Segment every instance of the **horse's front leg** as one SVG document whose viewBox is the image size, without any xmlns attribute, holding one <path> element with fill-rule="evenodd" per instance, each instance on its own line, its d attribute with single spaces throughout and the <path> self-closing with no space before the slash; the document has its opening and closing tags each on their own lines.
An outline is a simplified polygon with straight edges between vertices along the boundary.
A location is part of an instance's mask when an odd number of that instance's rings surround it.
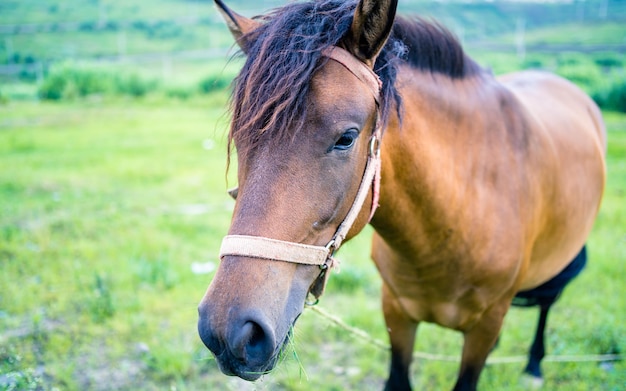
<svg viewBox="0 0 626 391">
<path fill-rule="evenodd" d="M 504 302 L 495 305 L 486 311 L 478 322 L 472 327 L 464 332 L 464 342 L 461 365 L 459 371 L 459 375 L 453 391 L 473 391 L 477 389 L 478 380 L 487 358 L 498 339 L 503 320 L 509 306 L 509 302 Z"/>
<path fill-rule="evenodd" d="M 383 310 L 391 345 L 391 355 L 390 374 L 385 386 L 385 391 L 406 391 L 411 390 L 409 375 L 409 368 L 411 363 L 417 325 L 417 323 L 408 317 L 387 285 L 383 284 L 382 294 Z"/>
</svg>

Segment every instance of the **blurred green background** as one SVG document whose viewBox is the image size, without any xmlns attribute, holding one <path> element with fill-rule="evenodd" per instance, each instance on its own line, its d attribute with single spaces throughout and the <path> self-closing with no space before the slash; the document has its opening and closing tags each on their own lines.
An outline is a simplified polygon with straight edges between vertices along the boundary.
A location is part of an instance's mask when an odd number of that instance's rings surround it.
<svg viewBox="0 0 626 391">
<path fill-rule="evenodd" d="M 49 100 L 69 100 L 84 97 L 121 96 L 138 97 L 158 93 L 167 97 L 183 99 L 226 87 L 236 71 L 237 61 L 225 68 L 225 61 L 232 48 L 232 39 L 210 1 L 182 0 L 101 0 L 79 1 L 3 0 L 0 4 L 0 100 L 42 99 Z M 626 111 L 624 66 L 626 2 L 622 0 L 590 0 L 586 1 L 519 2 L 513 1 L 400 1 L 400 12 L 435 18 L 456 33 L 471 54 L 498 73 L 523 68 L 540 68 L 554 71 L 582 85 L 603 108 Z M 239 1 L 229 3 L 242 14 L 255 15 L 282 3 L 278 1 Z"/>
<path fill-rule="evenodd" d="M 242 61 L 233 55 L 232 39 L 211 1 L 173 0 L 0 0 L 0 390 L 358 390 L 381 389 L 387 373 L 388 354 L 356 339 L 311 311 L 305 311 L 294 331 L 294 342 L 276 371 L 254 384 L 223 376 L 195 333 L 196 307 L 214 273 L 220 241 L 228 229 L 233 203 L 224 191 L 234 183 L 234 168 L 225 173 L 228 87 Z M 609 180 L 602 209 L 589 242 L 590 264 L 553 309 L 548 326 L 547 349 L 553 355 L 622 354 L 626 346 L 625 309 L 626 249 L 626 0 L 604 0 L 537 2 L 493 1 L 400 1 L 400 13 L 434 17 L 456 33 L 471 56 L 497 73 L 533 68 L 556 72 L 580 85 L 602 108 L 609 132 L 608 165 Z M 333 275 L 320 305 L 379 339 L 387 340 L 379 300 L 380 280 L 369 258 L 369 229 L 341 250 L 342 273 Z M 626 365 L 622 362 L 545 362 L 546 390 L 623 390 L 626 386 Z M 535 310 L 512 309 L 507 318 L 501 342 L 493 356 L 524 356 L 532 339 L 537 315 Z M 458 364 L 417 360 L 411 369 L 415 389 L 451 389 Z M 419 329 L 416 350 L 455 356 L 460 354 L 461 335 L 425 324 Z M 482 390 L 525 389 L 519 379 L 524 364 L 488 365 L 479 383 Z M 234 0 L 227 3 L 245 16 L 257 15 L 284 2 Z"/>
</svg>

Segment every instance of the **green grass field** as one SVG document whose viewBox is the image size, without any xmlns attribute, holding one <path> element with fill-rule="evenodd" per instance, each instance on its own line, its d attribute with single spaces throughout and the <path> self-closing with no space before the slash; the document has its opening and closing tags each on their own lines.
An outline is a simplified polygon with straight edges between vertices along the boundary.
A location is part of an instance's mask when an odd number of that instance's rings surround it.
<svg viewBox="0 0 626 391">
<path fill-rule="evenodd" d="M 35 74 L 0 76 L 0 390 L 380 390 L 387 375 L 388 353 L 357 338 L 312 311 L 305 310 L 294 330 L 294 343 L 277 369 L 254 384 L 222 375 L 196 333 L 197 306 L 213 276 L 221 239 L 227 232 L 234 203 L 225 192 L 235 184 L 234 168 L 226 175 L 227 96 L 223 93 L 199 94 L 199 83 L 208 76 L 228 79 L 236 73 L 237 61 L 224 66 L 226 59 L 178 58 L 179 51 L 232 47 L 232 39 L 210 1 L 153 0 L 60 1 L 0 0 L 0 30 L 14 24 L 38 24 L 36 33 L 3 32 L 0 41 L 0 65 L 53 60 L 43 79 L 59 68 L 86 69 L 96 74 L 133 75 L 158 84 L 141 99 L 101 92 L 84 97 L 69 93 L 56 103 L 38 101 L 37 92 L 43 81 Z M 403 12 L 438 17 L 462 38 L 472 56 L 498 73 L 536 67 L 564 74 L 589 90 L 623 81 L 626 56 L 623 52 L 584 53 L 588 45 L 626 43 L 625 2 L 609 0 L 607 16 L 598 16 L 602 0 L 556 4 L 486 2 L 426 2 L 402 1 Z M 609 131 L 608 161 L 609 180 L 603 204 L 589 243 L 589 265 L 568 289 L 550 314 L 547 342 L 549 356 L 624 354 L 626 344 L 626 113 L 604 112 Z M 369 257 L 369 228 L 340 251 L 341 274 L 333 274 L 320 306 L 381 341 L 387 338 L 379 301 L 380 279 Z M 626 363 L 544 362 L 545 390 L 626 390 Z M 537 309 L 512 309 L 507 316 L 501 342 L 493 357 L 525 356 L 534 333 Z M 411 369 L 414 389 L 450 389 L 456 380 L 457 362 L 417 360 Z M 459 357 L 462 340 L 460 334 L 424 323 L 418 331 L 416 351 Z M 489 365 L 481 377 L 480 390 L 525 390 L 520 376 L 524 363 Z M 581 45 L 582 52 L 530 52 L 524 58 L 515 53 L 516 22 L 525 17 L 527 45 Z M 285 1 L 229 0 L 228 4 L 248 17 Z M 100 56 L 131 55 L 162 52 L 163 59 L 135 62 L 100 62 Z M 504 46 L 503 53 L 484 48 L 484 43 Z M 81 27 L 63 31 L 66 22 L 79 22 Z"/>
<path fill-rule="evenodd" d="M 219 93 L 183 101 L 161 99 L 94 101 L 62 103 L 12 102 L 0 107 L 0 371 L 0 389 L 119 390 L 359 390 L 380 389 L 387 374 L 388 353 L 355 338 L 307 309 L 295 328 L 295 349 L 288 350 L 282 365 L 255 384 L 223 376 L 196 334 L 196 308 L 213 274 L 198 274 L 198 269 L 216 267 L 219 244 L 228 227 L 233 204 L 224 191 L 234 183 L 232 171 L 227 182 L 225 170 L 226 96 Z M 570 286 L 550 316 L 547 341 L 549 355 L 583 355 L 623 353 L 626 348 L 625 290 L 626 268 L 626 114 L 604 113 L 609 129 L 608 185 L 602 209 L 589 242 L 590 262 L 586 271 Z M 333 276 L 320 306 L 382 340 L 387 340 L 379 300 L 380 280 L 369 258 L 369 229 L 341 250 L 342 272 Z M 626 383 L 626 364 L 620 362 L 608 364 L 544 362 L 545 390 L 623 390 Z M 512 309 L 508 316 L 496 357 L 525 355 L 534 331 L 537 310 Z M 454 383 L 458 364 L 418 360 L 414 363 L 412 376 L 415 389 L 449 389 Z M 460 334 L 423 324 L 418 332 L 417 351 L 456 356 L 460 355 Z M 481 379 L 481 390 L 525 389 L 519 383 L 523 363 L 488 366 Z"/>
</svg>

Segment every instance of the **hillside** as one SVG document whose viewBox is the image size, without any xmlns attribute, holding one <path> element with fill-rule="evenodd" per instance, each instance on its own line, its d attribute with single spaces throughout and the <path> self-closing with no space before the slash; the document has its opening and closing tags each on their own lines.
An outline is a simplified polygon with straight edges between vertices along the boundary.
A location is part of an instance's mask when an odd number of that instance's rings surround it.
<svg viewBox="0 0 626 391">
<path fill-rule="evenodd" d="M 201 90 L 205 92 L 228 85 L 236 70 L 237 63 L 228 63 L 229 54 L 234 52 L 232 38 L 210 0 L 155 0 L 148 2 L 137 0 L 45 0 L 5 0 L 0 3 L 0 99 L 22 99 L 74 97 L 123 90 L 134 96 L 143 96 L 159 86 L 168 96 L 187 97 Z M 626 46 L 626 0 L 597 0 L 561 2 L 471 1 L 428 1 L 406 0 L 400 2 L 400 14 L 436 19 L 455 33 L 472 56 L 497 73 L 531 67 L 543 68 L 571 77 L 600 100 L 611 100 L 610 84 L 623 83 Z M 233 0 L 228 3 L 241 14 L 253 16 L 280 5 L 284 1 L 270 0 L 260 2 L 249 0 Z M 97 85 L 75 86 L 88 80 L 110 79 L 109 84 L 127 84 L 127 80 L 119 81 L 120 77 L 128 79 L 132 85 L 117 87 Z M 67 79 L 68 72 L 75 81 L 49 81 L 52 74 Z M 58 90 L 51 93 L 40 90 L 52 84 Z M 570 66 L 574 61 L 578 68 L 561 71 L 562 65 Z M 590 69 L 601 65 L 601 70 Z"/>
<path fill-rule="evenodd" d="M 58 61 L 73 59 L 109 60 L 129 56 L 135 60 L 159 54 L 183 53 L 193 51 L 199 56 L 211 57 L 228 49 L 232 42 L 211 2 L 195 0 L 156 0 L 148 2 L 137 0 L 44 1 L 30 0 L 4 0 L 0 5 L 0 65 Z M 522 28 L 532 36 L 533 32 L 545 28 L 567 25 L 578 31 L 587 31 L 593 37 L 593 26 L 608 24 L 616 26 L 613 32 L 602 37 L 626 47 L 626 2 L 619 0 L 592 0 L 583 2 L 553 3 L 534 3 L 503 1 L 448 2 L 418 1 L 400 1 L 400 13 L 436 18 L 453 30 L 469 45 L 480 45 L 506 35 L 510 35 Z M 237 10 L 246 15 L 253 15 L 281 4 L 281 1 L 233 1 L 228 2 Z M 580 34 L 558 33 L 550 38 L 550 42 L 579 44 Z"/>
</svg>

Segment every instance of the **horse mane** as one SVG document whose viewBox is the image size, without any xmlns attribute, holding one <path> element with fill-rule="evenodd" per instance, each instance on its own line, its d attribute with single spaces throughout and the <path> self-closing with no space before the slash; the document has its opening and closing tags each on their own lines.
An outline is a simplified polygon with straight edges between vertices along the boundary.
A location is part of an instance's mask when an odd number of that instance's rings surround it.
<svg viewBox="0 0 626 391">
<path fill-rule="evenodd" d="M 444 26 L 434 21 L 430 21 L 417 17 L 410 18 L 397 17 L 393 29 L 393 34 L 389 42 L 386 46 L 395 45 L 399 42 L 406 47 L 403 58 L 413 67 L 425 71 L 446 75 L 454 79 L 465 78 L 483 72 L 483 68 L 466 55 L 462 46 L 454 34 Z"/>
<path fill-rule="evenodd" d="M 245 153 L 253 149 L 264 136 L 272 143 L 280 143 L 293 139 L 303 126 L 307 111 L 306 98 L 312 76 L 328 59 L 321 56 L 322 50 L 338 44 L 351 27 L 356 1 L 330 0 L 305 2 L 294 2 L 257 18 L 265 23 L 245 37 L 247 57 L 243 67 L 235 80 L 231 101 L 232 121 L 229 136 L 229 157 L 233 139 L 238 139 L 238 153 Z M 397 17 L 390 38 L 376 60 L 374 70 L 379 76 L 383 84 L 381 95 L 381 122 L 386 123 L 391 108 L 395 106 L 397 113 L 401 118 L 402 101 L 395 84 L 399 63 L 405 63 L 423 71 L 443 74 L 453 78 L 463 78 L 478 72 L 480 67 L 466 56 L 458 40 L 441 25 L 418 18 L 408 19 Z"/>
</svg>

